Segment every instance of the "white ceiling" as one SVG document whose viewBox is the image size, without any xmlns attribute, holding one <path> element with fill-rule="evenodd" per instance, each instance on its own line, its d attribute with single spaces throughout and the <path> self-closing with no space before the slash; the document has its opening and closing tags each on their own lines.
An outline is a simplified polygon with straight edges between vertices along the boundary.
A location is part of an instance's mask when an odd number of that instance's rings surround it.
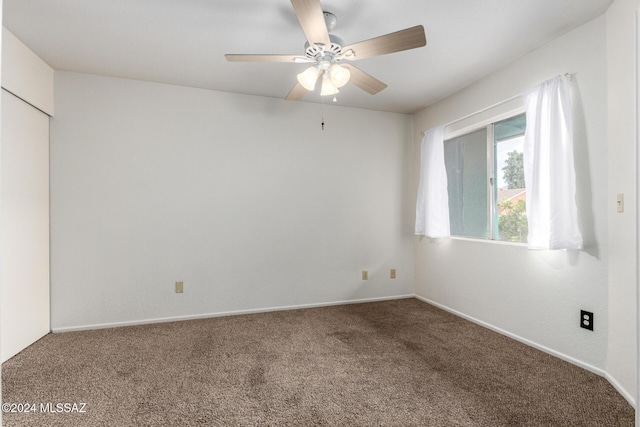
<svg viewBox="0 0 640 427">
<path fill-rule="evenodd" d="M 296 82 L 296 74 L 308 67 L 303 64 L 273 63 L 229 63 L 224 58 L 224 53 L 254 53 L 303 54 L 305 39 L 289 0 L 4 0 L 3 25 L 55 69 L 143 80 L 247 94 L 284 98 Z M 322 0 L 323 9 L 337 14 L 338 22 L 333 32 L 349 44 L 421 24 L 426 29 L 427 47 L 357 61 L 356 66 L 388 84 L 388 88 L 376 95 L 370 95 L 351 85 L 344 87 L 338 97 L 338 104 L 347 106 L 405 113 L 415 112 L 454 92 L 562 34 L 604 13 L 614 0 Z M 303 101 L 320 102 L 320 96 L 310 92 Z"/>
</svg>

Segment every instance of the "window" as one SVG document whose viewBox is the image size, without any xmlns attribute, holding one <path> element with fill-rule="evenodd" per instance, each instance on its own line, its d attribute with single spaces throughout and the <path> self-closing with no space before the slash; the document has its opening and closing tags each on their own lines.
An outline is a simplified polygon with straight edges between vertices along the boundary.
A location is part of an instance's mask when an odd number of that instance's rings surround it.
<svg viewBox="0 0 640 427">
<path fill-rule="evenodd" d="M 449 208 L 451 235 L 496 240 L 518 242 L 527 242 L 526 195 L 523 164 L 524 131 L 526 124 L 525 115 L 521 114 L 489 125 L 471 132 L 445 141 L 444 148 L 448 185 Z"/>
</svg>

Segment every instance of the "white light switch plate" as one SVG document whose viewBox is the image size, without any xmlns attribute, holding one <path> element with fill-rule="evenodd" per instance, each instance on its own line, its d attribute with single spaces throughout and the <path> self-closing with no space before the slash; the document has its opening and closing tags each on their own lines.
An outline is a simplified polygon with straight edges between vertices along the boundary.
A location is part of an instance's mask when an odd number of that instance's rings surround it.
<svg viewBox="0 0 640 427">
<path fill-rule="evenodd" d="M 617 193 L 617 212 L 620 213 L 624 212 L 624 195 L 623 193 L 619 193 L 618 195 Z"/>
</svg>

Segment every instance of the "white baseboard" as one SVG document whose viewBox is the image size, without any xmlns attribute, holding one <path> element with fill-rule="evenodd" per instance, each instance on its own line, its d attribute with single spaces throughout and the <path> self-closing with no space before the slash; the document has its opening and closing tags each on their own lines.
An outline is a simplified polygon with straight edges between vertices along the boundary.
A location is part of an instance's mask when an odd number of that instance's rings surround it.
<svg viewBox="0 0 640 427">
<path fill-rule="evenodd" d="M 136 320 L 130 321 L 83 325 L 70 327 L 52 328 L 52 333 L 58 333 L 99 329 L 142 325 L 149 324 L 202 319 L 220 317 L 260 313 L 278 311 L 284 311 L 301 309 L 354 304 L 392 300 L 414 298 L 416 295 L 410 294 L 408 295 L 402 295 L 372 298 L 353 300 L 336 301 L 330 302 L 273 307 L 269 307 L 243 310 L 207 313 L 192 315 Z"/>
<path fill-rule="evenodd" d="M 475 318 L 423 297 L 415 295 L 416 298 L 424 302 L 437 307 L 491 330 L 523 343 L 551 355 L 580 367 L 607 379 L 618 392 L 630 403 L 632 407 L 636 408 L 636 403 L 631 394 L 626 390 L 611 376 L 604 370 L 564 354 L 540 344 L 534 342 Z"/>
<path fill-rule="evenodd" d="M 616 390 L 625 398 L 634 409 L 638 409 L 636 402 L 631 394 L 612 376 L 608 373 L 605 373 L 605 377 Z"/>
</svg>

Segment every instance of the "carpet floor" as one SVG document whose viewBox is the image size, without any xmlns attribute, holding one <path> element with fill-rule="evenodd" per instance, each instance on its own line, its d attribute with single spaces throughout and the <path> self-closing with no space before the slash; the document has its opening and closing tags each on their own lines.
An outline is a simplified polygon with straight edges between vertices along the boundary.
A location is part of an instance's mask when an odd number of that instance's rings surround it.
<svg viewBox="0 0 640 427">
<path fill-rule="evenodd" d="M 2 365 L 3 402 L 32 405 L 26 413 L 3 413 L 4 426 L 430 426 L 634 426 L 634 410 L 604 378 L 415 299 L 349 305 L 47 335 Z"/>
</svg>

